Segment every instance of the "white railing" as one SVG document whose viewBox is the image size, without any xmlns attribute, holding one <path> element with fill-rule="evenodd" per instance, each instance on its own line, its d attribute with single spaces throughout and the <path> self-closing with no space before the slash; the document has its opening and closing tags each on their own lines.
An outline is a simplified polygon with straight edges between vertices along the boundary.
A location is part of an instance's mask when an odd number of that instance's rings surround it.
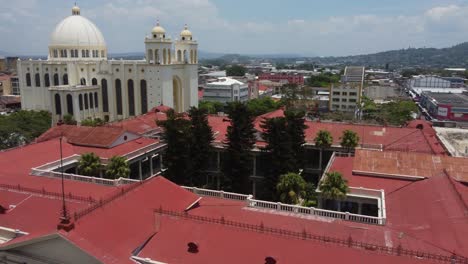
<svg viewBox="0 0 468 264">
<path fill-rule="evenodd" d="M 131 152 L 124 155 L 127 159 L 128 160 L 130 160 L 136 157 L 140 156 L 145 153 L 153 151 L 164 145 L 160 143 L 153 143 L 153 144 L 146 146 Z"/>
<path fill-rule="evenodd" d="M 231 200 L 246 201 L 252 195 L 247 195 L 235 193 L 220 191 L 206 189 L 194 187 L 189 187 L 183 186 L 181 187 L 193 193 L 203 196 L 216 197 L 216 198 L 227 199 Z"/>
<path fill-rule="evenodd" d="M 58 160 L 44 164 L 38 167 L 35 168 L 41 170 L 52 169 L 58 167 L 60 167 L 61 162 L 60 159 Z M 78 162 L 80 155 L 76 155 L 76 154 L 71 156 L 63 158 L 62 161 L 63 165 L 68 165 L 66 164 L 70 163 Z"/>
<path fill-rule="evenodd" d="M 316 208 L 314 207 L 305 207 L 297 205 L 292 205 L 280 203 L 253 199 L 252 195 L 247 195 L 235 193 L 220 191 L 191 187 L 181 186 L 185 189 L 198 195 L 240 201 L 245 201 L 247 206 L 253 208 L 273 210 L 281 212 L 285 212 L 297 214 L 313 215 L 316 216 L 343 220 L 363 223 L 370 224 L 385 225 L 385 213 L 383 212 L 383 217 L 377 217 L 355 214 L 344 212 L 334 211 Z M 358 188 L 363 193 L 375 194 L 379 193 L 379 199 L 383 194 L 379 191 L 370 189 Z M 379 208 L 382 208 L 381 204 Z M 383 209 L 385 211 L 384 206 Z"/>
<path fill-rule="evenodd" d="M 348 194 L 358 196 L 366 196 L 370 197 L 379 198 L 379 200 L 382 196 L 382 190 L 372 189 L 365 188 L 361 187 L 349 187 L 349 191 Z"/>
<path fill-rule="evenodd" d="M 80 175 L 65 173 L 63 174 L 64 179 L 84 182 L 97 184 L 109 186 L 117 186 L 126 184 L 130 184 L 135 183 L 140 181 L 138 180 L 131 179 L 125 178 L 113 179 L 109 179 L 94 177 Z M 53 171 L 49 171 L 41 170 L 36 168 L 31 170 L 31 175 L 47 177 L 58 178 L 62 178 L 62 173 Z"/>
</svg>

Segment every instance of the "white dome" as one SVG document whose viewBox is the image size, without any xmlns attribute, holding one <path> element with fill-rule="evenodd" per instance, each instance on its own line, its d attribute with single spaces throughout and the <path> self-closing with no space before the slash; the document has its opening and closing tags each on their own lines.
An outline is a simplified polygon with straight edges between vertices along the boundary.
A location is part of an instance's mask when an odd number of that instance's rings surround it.
<svg viewBox="0 0 468 264">
<path fill-rule="evenodd" d="M 159 21 L 158 21 L 156 26 L 152 29 L 152 33 L 155 34 L 165 34 L 166 32 L 164 28 L 160 26 L 160 25 Z"/>
<path fill-rule="evenodd" d="M 79 8 L 75 6 L 73 10 L 74 15 L 67 17 L 58 24 L 51 35 L 49 47 L 66 47 L 82 49 L 86 48 L 87 49 L 106 48 L 106 44 L 103 36 L 99 29 L 89 20 L 79 14 Z"/>
<path fill-rule="evenodd" d="M 181 37 L 185 37 L 185 39 L 190 40 L 191 40 L 192 35 L 191 31 L 188 30 L 188 26 L 186 24 L 184 27 L 184 30 L 180 33 Z"/>
</svg>

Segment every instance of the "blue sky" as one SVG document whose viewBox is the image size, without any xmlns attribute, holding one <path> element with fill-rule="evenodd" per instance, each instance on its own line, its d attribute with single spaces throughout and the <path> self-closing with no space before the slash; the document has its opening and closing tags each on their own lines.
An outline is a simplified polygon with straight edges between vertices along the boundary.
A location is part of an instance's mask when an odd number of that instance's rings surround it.
<svg viewBox="0 0 468 264">
<path fill-rule="evenodd" d="M 289 53 L 320 56 L 335 55 L 351 55 L 411 47 L 444 47 L 468 41 L 468 0 L 337 0 L 228 0 L 80 0 L 77 4 L 81 7 L 82 15 L 93 21 L 101 30 L 106 40 L 110 52 L 128 52 L 143 51 L 144 45 L 143 40 L 158 19 L 173 38 L 177 37 L 184 24 L 188 24 L 195 37 L 199 42 L 201 50 L 213 52 L 255 54 Z M 59 21 L 70 14 L 74 1 L 54 0 L 0 0 L 0 50 L 20 54 L 46 54 L 50 34 Z"/>
</svg>

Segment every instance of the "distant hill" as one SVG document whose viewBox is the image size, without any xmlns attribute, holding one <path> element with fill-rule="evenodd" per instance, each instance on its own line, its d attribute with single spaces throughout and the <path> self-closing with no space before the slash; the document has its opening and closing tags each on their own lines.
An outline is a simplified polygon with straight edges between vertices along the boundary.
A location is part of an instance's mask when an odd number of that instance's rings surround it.
<svg viewBox="0 0 468 264">
<path fill-rule="evenodd" d="M 468 42 L 467 42 L 450 47 L 438 49 L 434 48 L 410 48 L 406 49 L 381 52 L 373 54 L 337 57 L 319 57 L 311 58 L 312 61 L 319 64 L 332 64 L 355 65 L 359 65 L 375 67 L 385 67 L 387 63 L 392 68 L 416 67 L 431 68 L 461 67 L 468 68 Z"/>
</svg>

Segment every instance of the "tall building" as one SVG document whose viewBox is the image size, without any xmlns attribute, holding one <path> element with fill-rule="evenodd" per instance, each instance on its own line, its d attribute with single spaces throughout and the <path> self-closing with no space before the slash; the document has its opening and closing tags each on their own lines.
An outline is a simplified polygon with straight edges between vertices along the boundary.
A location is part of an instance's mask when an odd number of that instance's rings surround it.
<svg viewBox="0 0 468 264">
<path fill-rule="evenodd" d="M 88 118 L 100 118 L 111 121 L 122 119 L 146 113 L 149 109 L 163 104 L 181 112 L 198 105 L 198 64 L 197 43 L 186 26 L 180 34 L 180 38 L 174 41 L 166 35 L 166 30 L 157 23 L 150 35 L 145 38 L 146 56 L 145 60 L 107 60 L 107 44 L 99 29 L 90 21 L 81 15 L 79 7 L 74 6 L 71 15 L 59 23 L 51 35 L 47 60 L 30 60 L 18 62 L 18 74 L 20 82 L 23 109 L 44 110 L 51 111 L 55 123 L 66 114 L 70 114 L 79 122 Z"/>
<path fill-rule="evenodd" d="M 360 103 L 363 89 L 365 68 L 358 66 L 347 66 L 341 79 L 341 83 L 338 85 L 332 85 L 330 93 L 330 109 L 333 111 L 351 112 L 355 112 L 358 107 Z"/>
<path fill-rule="evenodd" d="M 227 77 L 219 78 L 217 81 L 206 84 L 203 97 L 207 101 L 215 101 L 224 103 L 229 102 L 237 101 L 244 102 L 249 99 L 249 92 L 248 85 L 240 81 Z"/>
<path fill-rule="evenodd" d="M 302 85 L 304 84 L 304 77 L 302 74 L 284 73 L 264 73 L 260 75 L 259 75 L 258 79 L 261 80 L 267 80 L 277 82 L 285 82 L 283 83 Z"/>
</svg>

